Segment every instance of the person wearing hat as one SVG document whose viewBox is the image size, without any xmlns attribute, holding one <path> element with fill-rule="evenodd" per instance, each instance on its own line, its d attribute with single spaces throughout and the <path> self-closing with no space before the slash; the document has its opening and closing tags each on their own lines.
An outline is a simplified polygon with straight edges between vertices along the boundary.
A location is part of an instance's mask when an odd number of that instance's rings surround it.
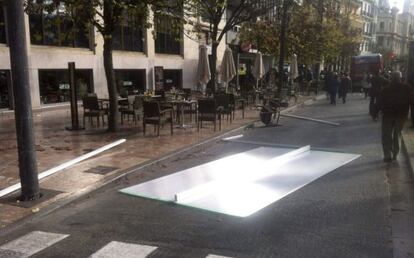
<svg viewBox="0 0 414 258">
<path fill-rule="evenodd" d="M 400 144 L 401 132 L 408 115 L 409 107 L 413 100 L 413 93 L 409 85 L 402 83 L 402 75 L 400 71 L 394 71 L 391 75 L 391 81 L 388 86 L 384 87 L 381 91 L 376 106 L 376 116 L 381 110 L 382 114 L 382 143 L 384 158 L 384 162 L 388 163 L 396 160 L 400 149 Z"/>
</svg>

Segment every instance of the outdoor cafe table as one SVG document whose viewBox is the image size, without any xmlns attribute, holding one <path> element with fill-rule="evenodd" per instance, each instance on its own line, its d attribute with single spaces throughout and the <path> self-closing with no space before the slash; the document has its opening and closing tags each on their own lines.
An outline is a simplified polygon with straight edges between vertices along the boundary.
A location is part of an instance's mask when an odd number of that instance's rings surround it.
<svg viewBox="0 0 414 258">
<path fill-rule="evenodd" d="M 183 128 L 191 126 L 189 125 L 184 124 L 184 106 L 189 106 L 198 104 L 196 100 L 171 100 L 167 102 L 170 103 L 173 105 L 177 106 L 177 107 L 180 112 L 180 125 L 176 126 L 179 128 Z"/>
</svg>

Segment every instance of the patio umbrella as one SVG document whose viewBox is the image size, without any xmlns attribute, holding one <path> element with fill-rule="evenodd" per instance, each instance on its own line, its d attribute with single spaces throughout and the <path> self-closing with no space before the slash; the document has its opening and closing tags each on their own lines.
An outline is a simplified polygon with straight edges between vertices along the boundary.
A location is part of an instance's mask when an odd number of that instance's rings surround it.
<svg viewBox="0 0 414 258">
<path fill-rule="evenodd" d="M 297 55 L 293 53 L 291 62 L 290 67 L 290 71 L 291 79 L 294 80 L 299 76 L 298 67 L 297 59 Z"/>
<path fill-rule="evenodd" d="M 202 90 L 204 93 L 205 89 L 205 85 L 210 81 L 211 77 L 210 67 L 208 57 L 207 51 L 207 47 L 204 45 L 200 45 L 199 48 L 199 58 L 198 63 L 197 78 L 198 82 L 202 85 Z"/>
<path fill-rule="evenodd" d="M 226 83 L 226 93 L 227 91 L 228 84 L 236 75 L 236 70 L 232 53 L 232 50 L 227 46 L 224 54 L 220 69 L 220 77 L 222 81 Z"/>
<path fill-rule="evenodd" d="M 262 55 L 260 52 L 258 52 L 255 58 L 254 64 L 252 70 L 252 74 L 256 79 L 256 89 L 257 87 L 258 80 L 259 80 L 263 77 L 265 72 Z"/>
</svg>

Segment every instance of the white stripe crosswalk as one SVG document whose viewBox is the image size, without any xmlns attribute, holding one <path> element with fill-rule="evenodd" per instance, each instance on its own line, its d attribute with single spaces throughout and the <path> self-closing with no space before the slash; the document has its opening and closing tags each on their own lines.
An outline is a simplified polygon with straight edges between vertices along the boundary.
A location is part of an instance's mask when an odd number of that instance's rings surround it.
<svg viewBox="0 0 414 258">
<path fill-rule="evenodd" d="M 114 258 L 118 257 L 129 258 L 144 258 L 157 249 L 157 247 L 150 246 L 146 245 L 133 244 L 114 241 L 112 241 L 92 255 L 91 254 L 90 258 Z"/>
<path fill-rule="evenodd" d="M 34 231 L 0 246 L 0 258 L 25 258 L 36 254 L 46 249 L 68 237 L 70 235 L 64 234 L 52 233 L 40 231 Z M 107 244 L 88 257 L 91 258 L 115 258 L 119 257 L 128 258 L 144 258 L 154 253 L 159 248 L 156 246 L 144 245 L 132 243 L 128 243 L 116 241 L 112 241 Z M 209 254 L 205 258 L 232 258 L 225 256 L 221 256 L 213 254 Z"/>
<path fill-rule="evenodd" d="M 28 257 L 41 251 L 64 239 L 69 236 L 65 234 L 60 234 L 44 232 L 40 231 L 34 231 L 10 242 L 0 246 L 0 257 L 17 257 L 21 258 Z"/>
</svg>

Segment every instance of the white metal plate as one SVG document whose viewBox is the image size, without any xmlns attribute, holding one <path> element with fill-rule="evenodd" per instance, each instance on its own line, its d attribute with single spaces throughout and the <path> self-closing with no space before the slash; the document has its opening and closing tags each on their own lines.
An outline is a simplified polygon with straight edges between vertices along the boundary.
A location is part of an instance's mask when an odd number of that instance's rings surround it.
<svg viewBox="0 0 414 258">
<path fill-rule="evenodd" d="M 311 150 L 309 146 L 298 149 L 279 148 L 269 147 L 262 147 L 230 156 L 163 177 L 137 185 L 120 190 L 122 193 L 165 201 L 171 201 L 179 204 L 240 217 L 246 217 L 293 192 L 322 176 L 346 164 L 359 157 L 359 155 L 342 153 Z"/>
</svg>

